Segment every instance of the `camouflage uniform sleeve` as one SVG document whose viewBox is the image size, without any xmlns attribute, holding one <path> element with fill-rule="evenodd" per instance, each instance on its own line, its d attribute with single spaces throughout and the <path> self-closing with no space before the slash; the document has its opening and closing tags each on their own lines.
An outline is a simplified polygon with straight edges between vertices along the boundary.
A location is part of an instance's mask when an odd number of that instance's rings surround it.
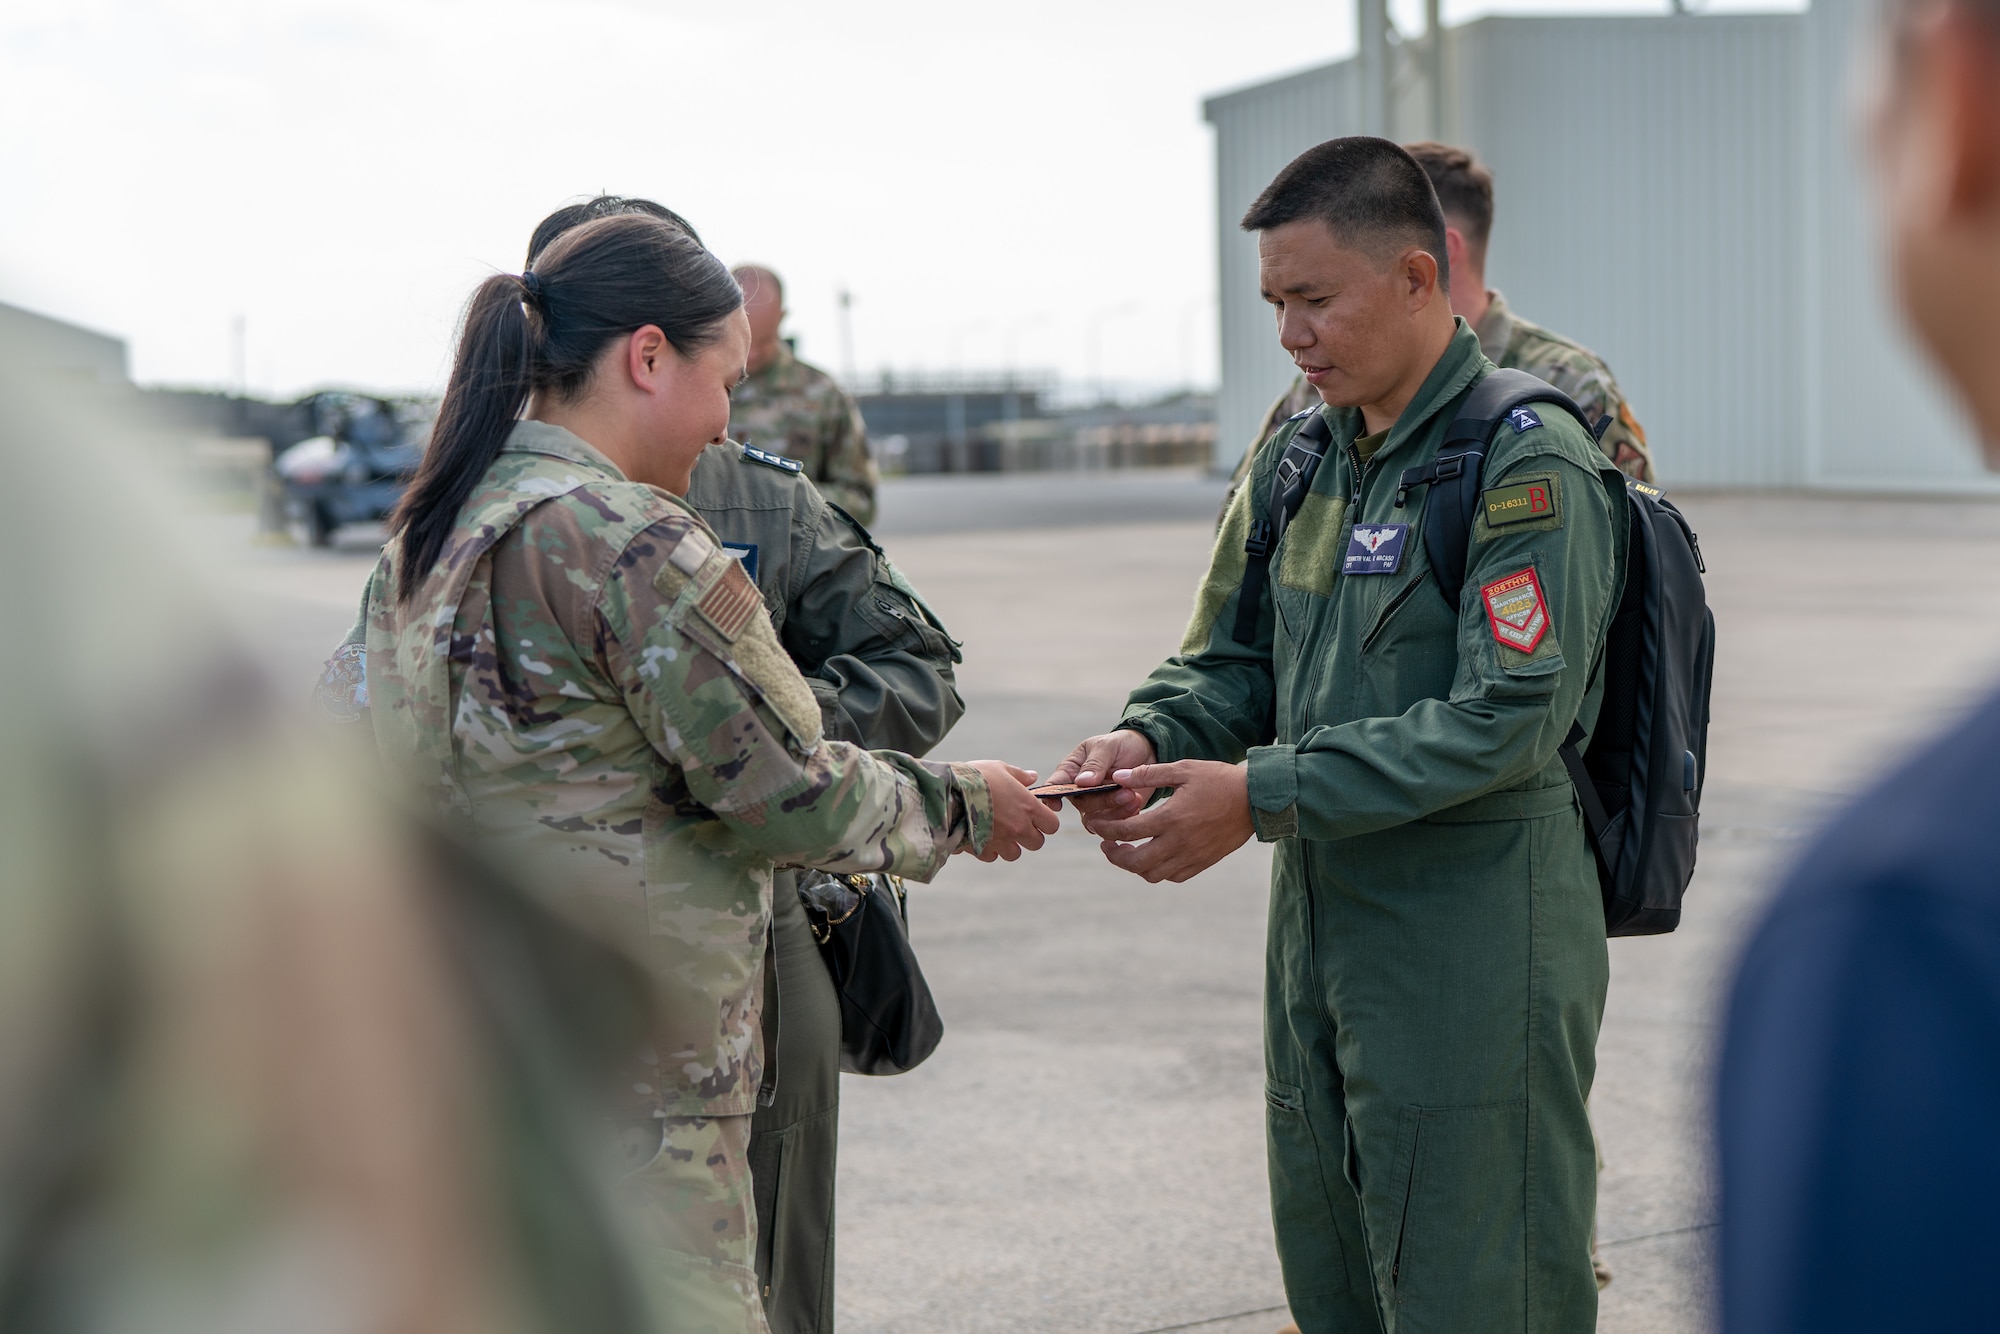
<svg viewBox="0 0 2000 1334">
<path fill-rule="evenodd" d="M 795 514 L 795 522 L 810 531 L 798 577 L 789 593 L 782 643 L 818 699 L 824 733 L 834 739 L 921 756 L 937 745 L 964 712 L 964 703 L 955 686 L 954 665 L 961 660 L 956 642 L 857 522 L 804 489 L 810 500 Z"/>
<path fill-rule="evenodd" d="M 1217 525 L 1219 529 L 1237 492 L 1247 478 L 1258 450 L 1290 418 L 1306 408 L 1318 406 L 1321 401 L 1316 390 L 1300 375 L 1295 378 L 1292 384 L 1267 410 L 1253 439 L 1249 441 L 1231 476 L 1228 488 L 1218 514 Z"/>
<path fill-rule="evenodd" d="M 968 766 L 931 764 L 891 752 L 873 754 L 822 736 L 818 703 L 779 643 L 755 586 L 741 568 L 707 533 L 675 518 L 654 524 L 625 546 L 605 583 L 599 602 L 607 667 L 625 696 L 629 711 L 657 750 L 682 771 L 688 797 L 723 821 L 736 837 L 780 865 L 810 865 L 836 871 L 884 871 L 928 881 L 954 851 L 982 848 L 991 832 L 991 801 L 982 778 Z"/>
<path fill-rule="evenodd" d="M 814 479 L 826 497 L 855 517 L 864 527 L 875 522 L 879 472 L 857 404 L 844 392 L 829 383 L 830 392 L 822 428 L 823 474 Z"/>
<path fill-rule="evenodd" d="M 343 724 L 369 724 L 365 644 L 370 600 L 382 571 L 379 564 L 363 588 L 355 621 L 326 662 L 313 691 L 313 702 L 325 717 Z"/>
<path fill-rule="evenodd" d="M 1614 465 L 1631 478 L 1651 484 L 1654 480 L 1654 471 L 1645 433 L 1607 366 L 1578 357 L 1571 364 L 1542 368 L 1536 372 L 1570 396 L 1591 423 L 1609 415 L 1611 421 L 1597 444 Z"/>
</svg>

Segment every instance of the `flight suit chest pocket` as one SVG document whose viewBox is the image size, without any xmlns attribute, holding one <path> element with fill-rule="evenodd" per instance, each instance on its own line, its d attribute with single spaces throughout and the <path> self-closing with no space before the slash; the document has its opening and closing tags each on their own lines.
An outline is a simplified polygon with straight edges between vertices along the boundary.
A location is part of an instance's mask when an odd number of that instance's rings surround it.
<svg viewBox="0 0 2000 1334">
<path fill-rule="evenodd" d="M 1316 492 L 1308 494 L 1288 526 L 1276 553 L 1272 597 L 1282 628 L 1294 642 L 1303 642 L 1318 611 L 1324 611 L 1324 601 L 1333 593 L 1345 539 L 1345 499 L 1336 495 Z"/>
</svg>

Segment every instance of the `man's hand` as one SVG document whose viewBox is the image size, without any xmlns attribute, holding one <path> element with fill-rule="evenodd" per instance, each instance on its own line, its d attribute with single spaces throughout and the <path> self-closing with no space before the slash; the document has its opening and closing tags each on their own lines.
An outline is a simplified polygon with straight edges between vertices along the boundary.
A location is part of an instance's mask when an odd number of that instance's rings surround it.
<svg viewBox="0 0 2000 1334">
<path fill-rule="evenodd" d="M 1061 824 L 1056 812 L 1028 793 L 1028 786 L 1036 781 L 1037 774 L 995 759 L 970 762 L 986 779 L 992 802 L 992 833 L 984 848 L 973 854 L 981 861 L 1016 861 L 1024 850 L 1031 851 L 1041 848 L 1047 835 L 1055 833 Z"/>
<path fill-rule="evenodd" d="M 1170 764 L 1151 764 L 1113 772 L 1112 776 L 1125 790 L 1104 798 L 1130 805 L 1137 814 L 1109 816 L 1094 814 L 1086 818 L 1085 827 L 1103 839 L 1102 848 L 1107 860 L 1152 882 L 1184 882 L 1210 867 L 1247 842 L 1254 834 L 1247 780 L 1247 765 L 1204 761 L 1182 761 Z M 1160 786 L 1174 789 L 1169 797 L 1148 809 L 1138 810 L 1147 795 Z"/>
<path fill-rule="evenodd" d="M 1077 746 L 1052 774 L 1049 782 L 1089 786 L 1113 781 L 1113 773 L 1151 765 L 1156 757 L 1152 742 L 1140 733 L 1127 729 L 1088 738 Z M 1095 833 L 1094 820 L 1129 816 L 1142 809 L 1150 793 L 1129 790 L 1072 799 L 1082 816 L 1085 828 Z M 1061 798 L 1053 799 L 1053 809 L 1060 809 Z"/>
</svg>

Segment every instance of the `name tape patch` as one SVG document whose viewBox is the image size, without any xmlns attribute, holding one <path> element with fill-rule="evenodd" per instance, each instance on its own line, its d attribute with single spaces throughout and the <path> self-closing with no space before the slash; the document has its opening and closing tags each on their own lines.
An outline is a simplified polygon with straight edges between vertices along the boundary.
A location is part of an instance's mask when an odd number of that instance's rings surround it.
<svg viewBox="0 0 2000 1334">
<path fill-rule="evenodd" d="M 1409 528 L 1409 524 L 1369 525 L 1358 524 L 1351 530 L 1350 541 L 1342 565 L 1342 573 L 1348 575 L 1393 574 L 1399 569 Z"/>
<path fill-rule="evenodd" d="M 744 458 L 791 473 L 798 473 L 802 471 L 802 464 L 798 461 L 751 446 L 746 445 L 743 449 Z"/>
<path fill-rule="evenodd" d="M 1490 489 L 1482 492 L 1482 506 L 1489 528 L 1527 521 L 1560 517 L 1555 479 L 1549 477 Z"/>
<path fill-rule="evenodd" d="M 1543 422 L 1534 410 L 1526 406 L 1514 408 L 1509 414 L 1507 419 L 1517 434 L 1541 427 Z"/>
<path fill-rule="evenodd" d="M 754 582 L 757 578 L 759 567 L 759 545 L 752 543 L 736 543 L 724 541 L 722 547 L 724 552 L 741 563 L 745 571 Z"/>
<path fill-rule="evenodd" d="M 1526 653 L 1532 652 L 1544 636 L 1549 626 L 1545 597 L 1533 567 L 1495 580 L 1482 586 L 1481 592 L 1494 638 L 1502 646 Z"/>
</svg>

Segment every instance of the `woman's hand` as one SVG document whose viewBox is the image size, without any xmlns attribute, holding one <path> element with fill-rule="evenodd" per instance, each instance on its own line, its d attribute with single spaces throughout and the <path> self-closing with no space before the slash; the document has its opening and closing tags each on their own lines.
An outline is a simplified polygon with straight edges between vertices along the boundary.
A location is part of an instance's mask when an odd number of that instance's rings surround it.
<svg viewBox="0 0 2000 1334">
<path fill-rule="evenodd" d="M 986 779 L 992 803 L 992 833 L 985 846 L 973 853 L 981 861 L 1016 861 L 1023 851 L 1032 851 L 1043 847 L 1046 836 L 1056 832 L 1060 825 L 1059 815 L 1029 793 L 1029 785 L 1035 782 L 1037 774 L 997 760 L 983 760 L 970 763 Z"/>
</svg>

